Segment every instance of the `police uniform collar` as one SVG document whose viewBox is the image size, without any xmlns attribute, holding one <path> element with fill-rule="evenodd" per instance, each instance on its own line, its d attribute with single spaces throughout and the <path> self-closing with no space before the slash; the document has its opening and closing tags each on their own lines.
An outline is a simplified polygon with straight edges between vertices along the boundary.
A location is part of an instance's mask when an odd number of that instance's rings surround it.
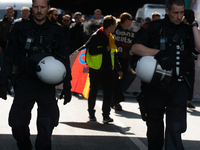
<svg viewBox="0 0 200 150">
<path fill-rule="evenodd" d="M 172 27 L 176 28 L 180 25 L 177 25 L 171 22 L 171 21 L 168 15 L 166 13 L 165 15 L 165 19 L 164 20 L 167 25 Z"/>
<path fill-rule="evenodd" d="M 46 20 L 42 25 L 37 24 L 34 20 L 32 16 L 31 21 L 31 22 L 35 31 L 37 31 L 41 30 L 45 28 L 48 28 L 50 23 L 49 19 L 47 17 Z"/>
</svg>

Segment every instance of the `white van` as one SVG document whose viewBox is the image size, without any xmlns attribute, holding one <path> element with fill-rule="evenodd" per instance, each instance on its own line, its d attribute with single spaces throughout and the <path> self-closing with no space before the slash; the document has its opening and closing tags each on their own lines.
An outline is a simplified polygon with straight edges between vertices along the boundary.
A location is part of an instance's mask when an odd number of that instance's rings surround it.
<svg viewBox="0 0 200 150">
<path fill-rule="evenodd" d="M 149 17 L 150 19 L 153 12 L 156 12 L 160 13 L 161 17 L 162 20 L 165 16 L 165 11 L 166 5 L 162 4 L 145 4 L 143 7 L 138 9 L 136 14 L 135 19 L 138 21 L 136 22 L 140 22 L 142 23 L 144 19 L 144 18 Z"/>
<path fill-rule="evenodd" d="M 21 8 L 25 6 L 30 7 L 31 9 L 32 5 L 32 0 L 0 0 L 0 20 L 3 18 L 6 13 L 6 9 L 8 6 L 12 6 L 13 7 L 15 12 L 16 18 L 21 18 Z"/>
</svg>

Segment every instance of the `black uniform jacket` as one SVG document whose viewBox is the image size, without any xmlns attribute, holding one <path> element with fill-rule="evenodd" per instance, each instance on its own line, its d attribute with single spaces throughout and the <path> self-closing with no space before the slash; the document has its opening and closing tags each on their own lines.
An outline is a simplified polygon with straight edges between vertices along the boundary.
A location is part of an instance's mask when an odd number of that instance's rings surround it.
<svg viewBox="0 0 200 150">
<path fill-rule="evenodd" d="M 176 65 L 176 61 L 177 51 L 180 51 L 180 76 L 184 76 L 186 74 L 186 70 L 188 66 L 188 59 L 190 56 L 187 51 L 192 52 L 196 54 L 198 54 L 195 50 L 194 39 L 192 29 L 192 27 L 182 22 L 178 25 L 176 25 L 170 21 L 170 19 L 167 14 L 164 19 L 150 22 L 144 24 L 136 34 L 135 39 L 132 44 L 141 44 L 147 47 L 151 48 L 160 49 L 160 40 L 162 36 L 166 39 L 165 46 L 165 50 L 169 52 L 173 65 L 173 69 L 171 70 L 175 70 Z M 134 59 L 136 60 L 136 57 L 132 56 L 131 64 L 133 65 Z M 177 50 L 178 46 L 180 49 Z M 174 73 L 173 74 L 176 76 Z"/>
<path fill-rule="evenodd" d="M 7 80 L 8 77 L 12 74 L 12 70 L 13 64 L 18 67 L 19 73 L 19 77 L 24 78 L 31 79 L 32 77 L 26 72 L 27 68 L 26 67 L 27 61 L 31 55 L 35 55 L 33 54 L 38 53 L 44 52 L 52 54 L 56 53 L 67 58 L 63 60 L 63 61 L 67 69 L 67 74 L 66 79 L 65 81 L 69 83 L 71 79 L 71 73 L 69 61 L 68 49 L 68 45 L 66 45 L 68 39 L 65 35 L 63 31 L 63 29 L 60 25 L 50 22 L 48 19 L 41 25 L 36 24 L 33 19 L 29 19 L 31 20 L 21 22 L 21 23 L 17 24 L 14 28 L 10 33 L 8 37 L 8 47 L 6 52 L 5 53 L 1 68 L 0 84 L 5 84 Z M 31 38 L 31 42 L 30 44 L 30 40 Z"/>
</svg>

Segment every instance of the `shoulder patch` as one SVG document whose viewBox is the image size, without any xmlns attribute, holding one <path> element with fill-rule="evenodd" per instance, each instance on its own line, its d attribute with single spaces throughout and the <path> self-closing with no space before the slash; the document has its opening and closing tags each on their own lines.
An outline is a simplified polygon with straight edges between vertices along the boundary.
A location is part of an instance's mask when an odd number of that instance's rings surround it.
<svg viewBox="0 0 200 150">
<path fill-rule="evenodd" d="M 147 29 L 149 26 L 149 24 L 146 24 L 146 23 L 142 25 L 142 28 Z"/>
</svg>

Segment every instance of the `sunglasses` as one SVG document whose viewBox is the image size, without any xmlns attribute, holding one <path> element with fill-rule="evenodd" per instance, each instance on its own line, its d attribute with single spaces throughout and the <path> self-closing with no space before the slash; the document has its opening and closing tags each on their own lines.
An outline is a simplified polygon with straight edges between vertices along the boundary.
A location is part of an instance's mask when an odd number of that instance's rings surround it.
<svg viewBox="0 0 200 150">
<path fill-rule="evenodd" d="M 127 19 L 132 21 L 134 19 Z"/>
<path fill-rule="evenodd" d="M 54 14 L 52 15 L 58 16 L 58 14 Z"/>
<path fill-rule="evenodd" d="M 62 20 L 65 22 L 69 22 L 71 20 Z"/>
</svg>

